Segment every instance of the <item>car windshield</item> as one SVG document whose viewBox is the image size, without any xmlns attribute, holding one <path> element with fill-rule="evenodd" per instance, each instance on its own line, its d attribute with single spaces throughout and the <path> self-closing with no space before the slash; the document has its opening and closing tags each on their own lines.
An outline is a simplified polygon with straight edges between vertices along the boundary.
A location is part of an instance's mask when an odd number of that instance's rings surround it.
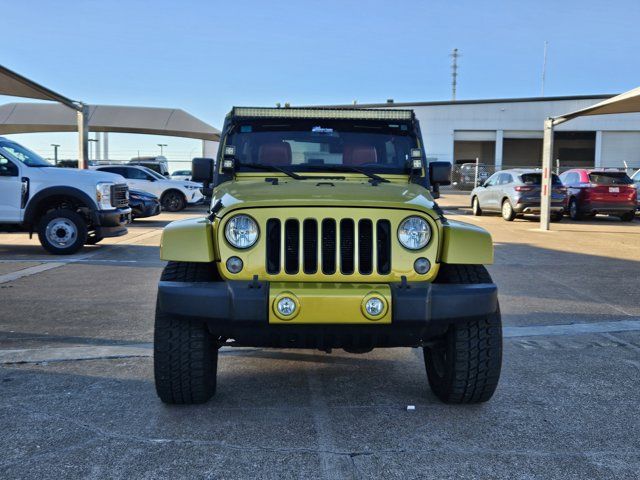
<svg viewBox="0 0 640 480">
<path fill-rule="evenodd" d="M 542 176 L 541 173 L 525 173 L 520 176 L 522 182 L 526 185 L 541 185 Z M 552 177 L 552 185 L 563 185 L 560 179 L 557 175 L 553 174 Z"/>
<path fill-rule="evenodd" d="M 22 146 L 16 143 L 3 140 L 0 143 L 0 150 L 4 150 L 14 158 L 30 167 L 52 167 L 52 165 L 37 154 Z"/>
<path fill-rule="evenodd" d="M 139 168 L 141 168 L 147 173 L 151 175 L 155 178 L 159 180 L 166 180 L 166 177 L 165 177 L 153 170 L 147 167 L 142 166 Z"/>
<path fill-rule="evenodd" d="M 251 123 L 235 125 L 226 139 L 226 145 L 235 147 L 238 171 L 258 171 L 257 165 L 275 167 L 289 171 L 311 172 L 355 168 L 372 173 L 408 173 L 408 165 L 411 149 L 417 147 L 417 140 L 409 124 L 363 121 L 357 123 L 332 120 L 297 121 L 286 125 L 281 120 L 277 123 Z"/>
<path fill-rule="evenodd" d="M 589 179 L 591 183 L 601 185 L 627 185 L 633 183 L 631 179 L 623 172 L 593 172 L 589 174 Z"/>
</svg>

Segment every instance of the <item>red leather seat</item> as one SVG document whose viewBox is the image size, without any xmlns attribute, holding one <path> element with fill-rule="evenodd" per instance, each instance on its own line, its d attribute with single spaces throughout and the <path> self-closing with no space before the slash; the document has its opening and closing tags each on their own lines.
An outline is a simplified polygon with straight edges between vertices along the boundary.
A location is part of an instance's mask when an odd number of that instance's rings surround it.
<svg viewBox="0 0 640 480">
<path fill-rule="evenodd" d="M 278 142 L 276 143 L 272 143 L 264 144 L 259 147 L 258 158 L 259 156 L 259 163 L 267 165 L 280 166 L 287 166 L 292 164 L 292 153 L 290 144 L 286 142 Z"/>
<path fill-rule="evenodd" d="M 344 146 L 343 153 L 343 165 L 355 166 L 373 163 L 377 163 L 377 153 L 375 147 L 368 145 L 350 145 L 348 144 Z"/>
</svg>

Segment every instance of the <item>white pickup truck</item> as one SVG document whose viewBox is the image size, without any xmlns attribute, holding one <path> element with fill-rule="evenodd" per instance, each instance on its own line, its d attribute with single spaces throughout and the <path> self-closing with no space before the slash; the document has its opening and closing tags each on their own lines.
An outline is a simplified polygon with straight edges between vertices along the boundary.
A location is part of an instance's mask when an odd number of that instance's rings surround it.
<svg viewBox="0 0 640 480">
<path fill-rule="evenodd" d="M 128 204 L 128 188 L 123 177 L 110 173 L 86 170 L 56 168 L 34 152 L 13 141 L 0 137 L 0 232 L 26 232 L 30 235 L 36 232 L 43 247 L 52 254 L 74 254 L 86 244 L 94 244 L 106 237 L 120 236 L 127 233 L 126 225 L 131 221 L 131 210 Z"/>
</svg>

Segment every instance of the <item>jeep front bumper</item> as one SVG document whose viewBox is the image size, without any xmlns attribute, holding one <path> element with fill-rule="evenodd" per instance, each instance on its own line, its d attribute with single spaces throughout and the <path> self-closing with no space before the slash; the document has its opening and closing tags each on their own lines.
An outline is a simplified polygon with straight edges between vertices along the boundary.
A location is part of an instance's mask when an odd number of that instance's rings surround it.
<svg viewBox="0 0 640 480">
<path fill-rule="evenodd" d="M 211 332 L 219 337 L 234 340 L 236 345 L 261 347 L 346 348 L 360 348 L 418 346 L 445 331 L 450 324 L 464 321 L 470 318 L 494 313 L 498 309 L 497 288 L 493 283 L 463 285 L 459 284 L 401 283 L 387 285 L 371 284 L 357 284 L 356 292 L 346 299 L 344 291 L 355 286 L 348 284 L 312 284 L 313 293 L 305 292 L 305 284 L 272 284 L 278 295 L 285 289 L 298 297 L 300 311 L 292 321 L 274 321 L 274 303 L 279 296 L 270 293 L 272 287 L 269 283 L 238 281 L 193 283 L 161 281 L 159 285 L 157 309 L 162 313 L 185 319 L 199 319 L 206 322 Z M 342 313 L 352 303 L 353 309 L 359 309 L 365 295 L 371 291 L 378 291 L 387 298 L 390 313 L 388 321 L 369 320 L 355 313 L 345 317 Z M 307 295 L 316 295 L 315 303 L 307 301 Z M 317 298 L 320 294 L 323 307 L 319 307 Z M 313 321 L 304 321 L 312 314 Z M 307 314 L 306 307 L 314 310 Z"/>
</svg>

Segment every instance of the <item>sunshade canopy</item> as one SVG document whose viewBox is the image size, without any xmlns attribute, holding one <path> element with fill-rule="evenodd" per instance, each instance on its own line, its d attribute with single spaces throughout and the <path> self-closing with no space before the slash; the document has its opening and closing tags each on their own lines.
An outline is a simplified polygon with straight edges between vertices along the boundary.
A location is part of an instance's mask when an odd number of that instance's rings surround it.
<svg viewBox="0 0 640 480">
<path fill-rule="evenodd" d="M 24 77 L 1 65 L 0 66 L 0 95 L 30 98 L 59 102 L 71 108 L 75 109 L 79 109 L 79 104 L 35 82 Z"/>
<path fill-rule="evenodd" d="M 180 109 L 100 105 L 89 105 L 88 110 L 88 127 L 91 132 L 109 132 L 132 133 L 162 135 L 219 141 L 221 131 Z M 6 134 L 45 132 L 78 131 L 76 113 L 63 105 L 51 103 L 11 103 L 0 106 L 0 135 Z"/>
<path fill-rule="evenodd" d="M 577 117 L 583 116 L 596 115 L 630 113 L 640 112 L 640 87 L 639 87 L 622 94 L 615 96 L 589 107 L 554 118 L 554 124 L 559 124 Z"/>
</svg>

